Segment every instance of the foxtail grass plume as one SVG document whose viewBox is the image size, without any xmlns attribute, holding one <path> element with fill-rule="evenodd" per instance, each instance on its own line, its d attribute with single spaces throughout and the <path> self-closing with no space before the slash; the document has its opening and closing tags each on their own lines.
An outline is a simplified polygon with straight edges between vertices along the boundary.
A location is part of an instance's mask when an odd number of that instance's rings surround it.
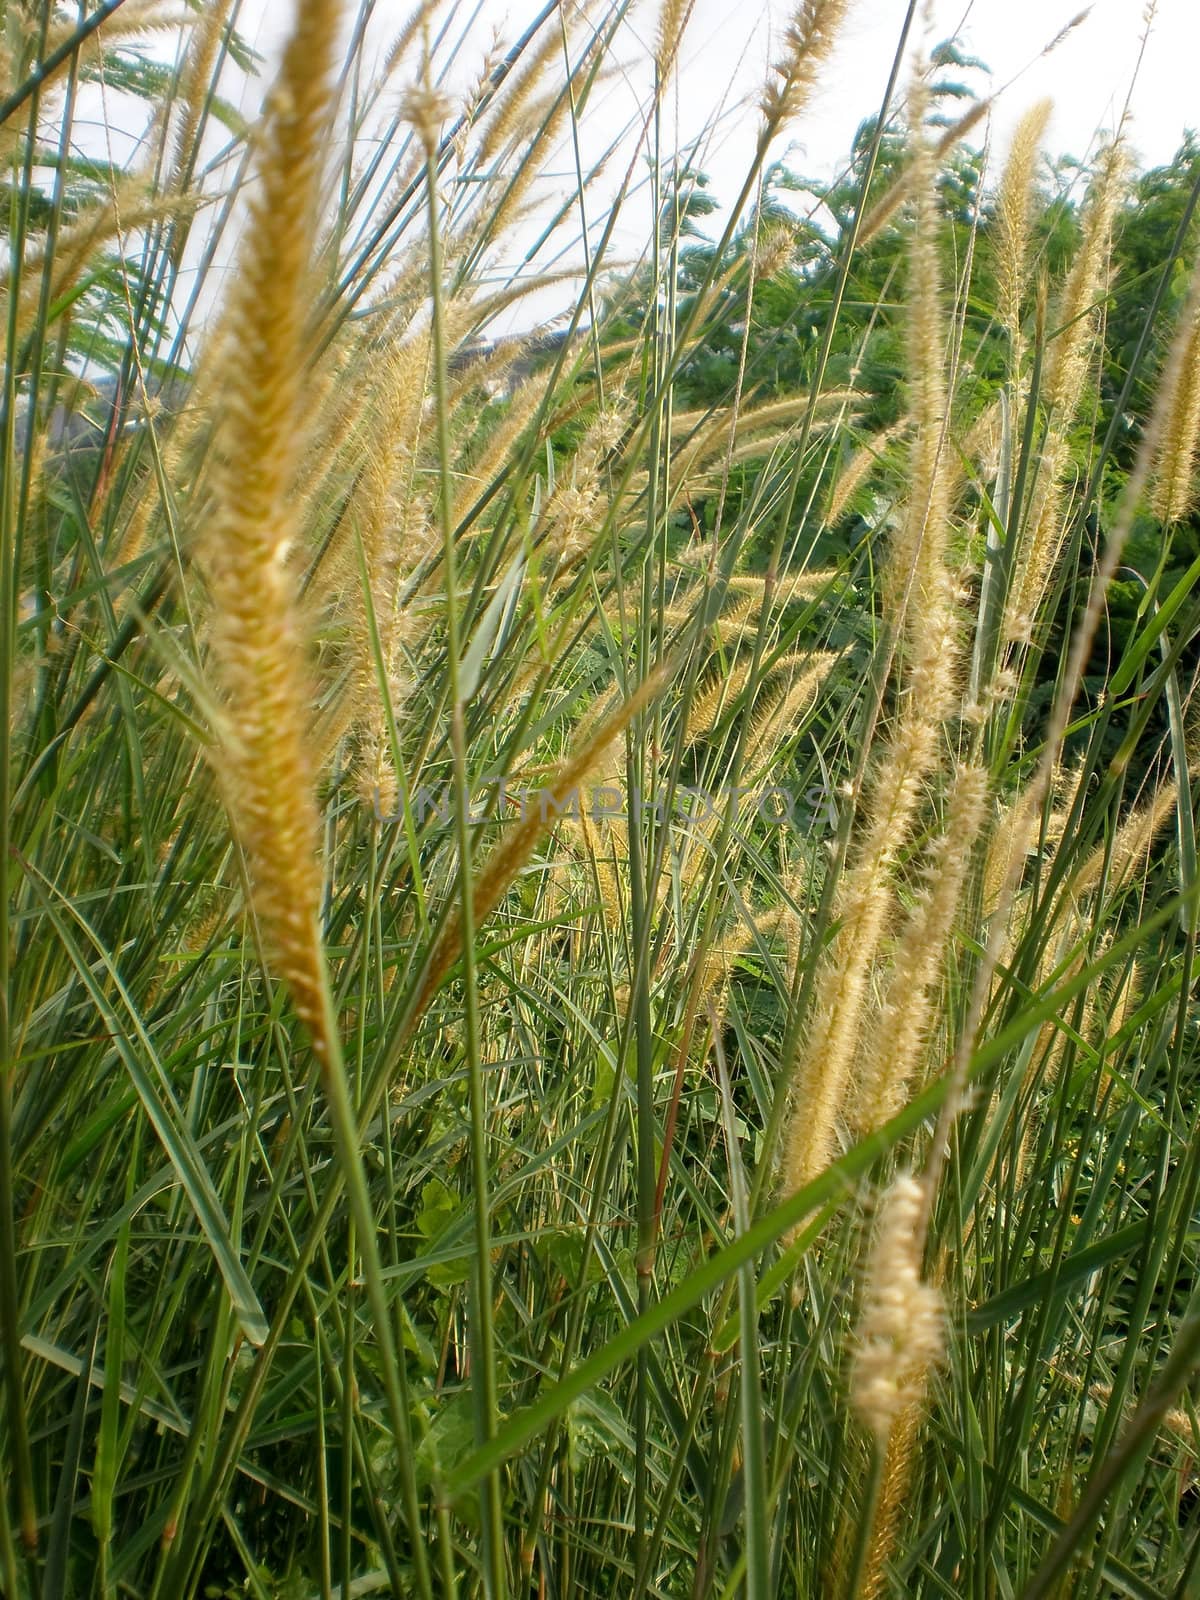
<svg viewBox="0 0 1200 1600">
<path fill-rule="evenodd" d="M 1116 1037 L 1139 1006 L 1142 994 L 1141 963 L 1135 958 L 1121 975 L 1111 993 L 1105 1008 L 1106 1036 L 1110 1040 Z"/>
<path fill-rule="evenodd" d="M 752 661 L 744 660 L 729 672 L 715 674 L 694 697 L 691 704 L 688 723 L 688 742 L 696 741 L 710 734 L 719 721 L 725 709 L 733 705 L 748 683 L 752 665 Z"/>
<path fill-rule="evenodd" d="M 798 116 L 806 107 L 819 81 L 822 70 L 835 44 L 848 8 L 848 0 L 802 0 L 785 31 L 780 56 L 772 65 L 772 76 L 763 90 L 759 105 L 764 119 L 763 137 L 768 138 L 786 121 Z"/>
<path fill-rule="evenodd" d="M 945 326 L 938 247 L 939 222 L 932 151 L 921 127 L 924 95 L 914 89 L 912 115 L 916 151 L 912 163 L 915 199 L 913 233 L 909 259 L 909 312 L 907 322 L 907 384 L 916 432 L 911 454 L 907 507 L 889 557 L 889 586 L 894 614 L 904 613 L 906 634 L 910 640 L 943 626 L 949 605 L 949 580 L 946 567 L 952 470 L 947 440 L 948 400 L 945 371 Z"/>
<path fill-rule="evenodd" d="M 893 869 L 909 837 L 922 798 L 925 780 L 937 758 L 937 725 L 918 715 L 908 717 L 880 761 L 865 804 L 866 829 L 839 885 L 835 905 L 838 928 L 819 973 L 810 1028 L 794 1072 L 780 1179 L 782 1194 L 794 1194 L 822 1172 L 836 1154 L 837 1126 L 852 1078 L 874 965 L 894 909 Z"/>
<path fill-rule="evenodd" d="M 1113 1044 L 1129 1021 L 1136 1013 L 1141 1003 L 1143 990 L 1141 963 L 1135 958 L 1121 974 L 1112 989 L 1104 1009 L 1104 1025 L 1106 1057 Z M 1113 1080 L 1113 1074 L 1106 1068 L 1102 1074 L 1098 1091 L 1101 1096 L 1107 1093 Z"/>
<path fill-rule="evenodd" d="M 1098 844 L 1070 880 L 1070 893 L 1077 898 L 1087 894 L 1097 887 L 1104 875 L 1110 893 L 1129 882 L 1137 868 L 1144 864 L 1155 839 L 1176 812 L 1178 785 L 1173 779 L 1161 786 L 1148 802 L 1132 811 L 1118 829 L 1110 845 Z"/>
<path fill-rule="evenodd" d="M 289 498 L 300 422 L 311 249 L 331 106 L 331 73 L 340 17 L 337 0 L 305 0 L 285 51 L 279 79 L 268 100 L 260 176 L 226 320 L 223 413 L 212 483 L 212 509 L 200 551 L 211 598 L 210 660 L 222 697 L 218 765 L 227 804 L 247 857 L 255 907 L 270 957 L 287 984 L 320 1058 L 332 1054 L 324 997 L 324 968 L 318 924 L 321 873 L 318 864 L 319 822 L 309 744 L 311 699 L 289 555 L 297 533 L 297 509 Z"/>
<path fill-rule="evenodd" d="M 28 245 L 19 263 L 20 283 L 16 316 L 19 336 L 24 340 L 35 325 L 42 291 L 42 275 L 48 262 L 51 300 L 58 302 L 69 296 L 92 269 L 97 250 L 155 222 L 167 221 L 188 214 L 194 205 L 194 198 L 150 195 L 145 180 L 135 177 L 124 177 L 113 182 L 109 195 L 65 221 L 52 238 L 40 237 Z M 6 250 L 0 265 L 0 307 L 7 309 L 12 274 L 10 252 Z"/>
<path fill-rule="evenodd" d="M 857 235 L 857 242 L 860 247 L 865 245 L 883 229 L 900 208 L 916 186 L 922 181 L 923 175 L 917 163 L 913 163 L 905 170 L 863 220 Z M 992 108 L 991 99 L 977 102 L 959 119 L 946 130 L 932 147 L 932 158 L 935 164 L 972 131 L 988 114 Z"/>
<path fill-rule="evenodd" d="M 434 0 L 417 0 L 383 53 L 380 81 L 385 82 L 407 61 L 411 48 L 417 38 L 428 26 L 434 7 Z"/>
<path fill-rule="evenodd" d="M 1189 292 L 1182 312 L 1167 369 L 1162 381 L 1172 401 L 1164 416 L 1163 428 L 1152 472 L 1151 503 L 1155 515 L 1164 523 L 1181 521 L 1190 514 L 1197 504 L 1197 467 L 1200 454 L 1200 262 L 1193 270 Z"/>
<path fill-rule="evenodd" d="M 899 1413 L 890 1430 L 884 1452 L 879 1485 L 861 1580 L 854 1600 L 884 1600 L 891 1588 L 888 1561 L 894 1551 L 901 1528 L 918 1448 L 924 1409 L 920 1403 L 912 1403 Z"/>
<path fill-rule="evenodd" d="M 866 788 L 863 829 L 837 889 L 834 906 L 837 929 L 817 977 L 811 1026 L 794 1071 L 780 1175 L 782 1193 L 794 1194 L 823 1170 L 835 1154 L 838 1122 L 850 1087 L 877 957 L 895 908 L 894 869 L 910 838 L 928 780 L 940 762 L 944 725 L 956 706 L 961 645 L 947 560 L 951 482 L 945 449 L 946 394 L 932 168 L 926 143 L 919 138 L 915 163 L 921 175 L 911 267 L 912 287 L 909 338 L 910 385 L 916 434 L 911 456 L 911 495 L 889 556 L 887 599 L 901 637 L 901 691 L 898 718 Z M 913 118 L 918 128 L 921 102 L 918 94 Z"/>
<path fill-rule="evenodd" d="M 180 89 L 181 113 L 175 135 L 172 180 L 173 187 L 184 187 L 197 155 L 197 140 L 207 97 L 213 86 L 213 73 L 233 0 L 214 0 L 196 25 L 183 66 Z"/>
<path fill-rule="evenodd" d="M 941 1294 L 923 1278 L 925 1195 L 923 1184 L 907 1172 L 896 1177 L 879 1202 L 873 1246 L 869 1258 L 850 1381 L 852 1406 L 883 1448 L 899 1416 L 924 1400 L 930 1374 L 942 1359 L 944 1348 L 944 1312 Z"/>
<path fill-rule="evenodd" d="M 1019 644 L 1028 641 L 1039 606 L 1054 576 L 1068 527 L 1062 496 L 1070 458 L 1070 438 L 1097 343 L 1100 304 L 1108 282 L 1113 222 L 1122 193 L 1127 160 L 1123 147 L 1115 142 L 1104 154 L 1088 198 L 1081 243 L 1054 313 L 1055 331 L 1048 350 L 1045 380 L 1040 398 L 1047 410 L 1049 423 L 1023 540 L 1017 551 L 1016 568 L 1005 614 L 1004 636 Z"/>
<path fill-rule="evenodd" d="M 885 449 L 909 426 L 910 419 L 904 416 L 899 421 L 868 440 L 856 450 L 839 473 L 834 483 L 825 514 L 825 524 L 831 527 L 837 524 L 846 513 L 859 489 L 875 469 L 883 463 Z"/>
<path fill-rule="evenodd" d="M 623 914 L 621 885 L 613 855 L 610 831 L 607 827 L 597 828 L 584 805 L 580 810 L 579 823 L 584 856 L 594 875 L 594 883 L 590 886 L 598 895 L 601 914 L 608 928 L 619 928 Z"/>
<path fill-rule="evenodd" d="M 665 82 L 673 68 L 683 36 L 696 0 L 662 0 L 656 40 L 655 63 L 660 84 Z"/>
<path fill-rule="evenodd" d="M 999 309 L 1001 320 L 1008 335 L 1015 371 L 1020 363 L 1022 310 L 1027 281 L 1031 214 L 1038 154 L 1052 108 L 1050 100 L 1043 100 L 1029 109 L 1017 125 L 998 190 L 996 204 L 996 245 Z"/>
<path fill-rule="evenodd" d="M 804 717 L 813 707 L 825 678 L 841 658 L 829 652 L 815 652 L 811 654 L 783 658 L 772 677 L 779 680 L 779 686 L 756 714 L 746 738 L 743 763 L 747 772 L 754 772 L 760 764 L 768 772 L 779 751 L 796 733 Z"/>
<path fill-rule="evenodd" d="M 792 263 L 796 255 L 797 237 L 794 225 L 779 223 L 769 226 L 764 226 L 756 243 L 757 254 L 755 275 L 758 282 L 768 282 L 782 274 Z"/>
<path fill-rule="evenodd" d="M 629 698 L 620 704 L 560 767 L 544 791 L 544 806 L 529 808 L 527 814 L 513 826 L 507 838 L 495 849 L 474 880 L 473 923 L 479 927 L 496 906 L 549 827 L 549 817 L 559 813 L 577 786 L 596 769 L 607 751 L 636 715 L 654 701 L 678 665 L 669 661 L 652 670 Z M 427 961 L 413 1013 L 420 1016 L 458 956 L 462 945 L 462 913 L 457 908 L 446 924 Z"/>
<path fill-rule="evenodd" d="M 1112 143 L 1099 159 L 1097 176 L 1088 195 L 1083 236 L 1057 307 L 1057 329 L 1050 348 L 1043 399 L 1049 409 L 1065 420 L 1074 417 L 1094 345 L 1098 304 L 1109 278 L 1112 228 L 1128 168 L 1128 157 L 1120 141 Z"/>
<path fill-rule="evenodd" d="M 565 476 L 557 482 L 544 507 L 539 522 L 539 537 L 544 538 L 547 552 L 563 570 L 567 570 L 587 553 L 605 521 L 606 503 L 602 494 L 602 461 L 623 438 L 626 431 L 628 414 L 623 406 L 609 405 L 601 408 L 585 430 Z"/>
<path fill-rule="evenodd" d="M 988 802 L 989 784 L 986 769 L 966 765 L 956 773 L 947 806 L 945 829 L 931 850 L 924 874 L 926 883 L 900 931 L 885 994 L 875 1025 L 866 1036 L 861 1063 L 856 1123 L 863 1132 L 877 1128 L 900 1108 L 905 1089 L 919 1070 L 933 1019 L 938 988 L 944 969 L 948 941 Z"/>
<path fill-rule="evenodd" d="M 531 100 L 541 88 L 547 73 L 557 59 L 561 58 L 564 46 L 560 17 L 556 16 L 543 30 L 541 37 L 527 52 L 525 58 L 505 83 L 490 106 L 482 131 L 479 164 L 482 168 L 503 156 L 511 142 L 538 119 L 531 117 Z M 569 27 L 571 18 L 569 11 L 562 11 L 561 18 Z"/>
</svg>

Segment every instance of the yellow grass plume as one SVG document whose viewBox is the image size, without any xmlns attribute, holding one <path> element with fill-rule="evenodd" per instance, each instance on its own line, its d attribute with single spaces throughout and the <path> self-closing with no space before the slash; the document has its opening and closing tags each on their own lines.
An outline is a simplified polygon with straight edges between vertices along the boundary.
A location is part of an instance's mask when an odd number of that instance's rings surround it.
<svg viewBox="0 0 1200 1600">
<path fill-rule="evenodd" d="M 1021 319 L 1027 280 L 1027 259 L 1030 236 L 1030 219 L 1037 158 L 1052 108 L 1050 100 L 1042 100 L 1029 109 L 1017 125 L 998 190 L 996 204 L 996 249 L 999 313 L 1009 338 L 1014 370 L 1019 366 L 1021 345 Z"/>
<path fill-rule="evenodd" d="M 778 663 L 772 676 L 782 680 L 779 689 L 756 715 L 748 733 L 745 747 L 744 762 L 747 771 L 769 770 L 779 750 L 796 731 L 803 718 L 812 709 L 824 680 L 840 658 L 837 654 L 828 652 L 806 654 L 786 657 Z"/>
<path fill-rule="evenodd" d="M 1039 606 L 1054 576 L 1067 527 L 1063 498 L 1070 453 L 1070 434 L 1081 402 L 1098 335 L 1099 305 L 1108 283 L 1112 227 L 1128 166 L 1123 148 L 1116 142 L 1106 151 L 1088 198 L 1082 240 L 1055 310 L 1056 329 L 1049 346 L 1046 375 L 1041 398 L 1051 418 L 1028 519 L 1028 530 L 1018 551 L 1016 570 L 1005 616 L 1005 636 L 1019 644 L 1029 638 Z"/>
<path fill-rule="evenodd" d="M 212 87 L 214 68 L 233 0 L 213 0 L 196 25 L 184 63 L 180 86 L 181 112 L 175 135 L 171 186 L 183 187 L 197 155 L 197 139 L 206 99 Z"/>
<path fill-rule="evenodd" d="M 1196 473 L 1200 442 L 1200 264 L 1195 268 L 1164 381 L 1171 393 L 1173 403 L 1166 414 L 1152 472 L 1151 502 L 1155 515 L 1165 523 L 1186 519 L 1196 505 Z"/>
<path fill-rule="evenodd" d="M 944 1347 L 944 1315 L 941 1294 L 923 1278 L 925 1192 L 922 1183 L 906 1172 L 894 1179 L 879 1201 L 874 1240 L 868 1262 L 850 1383 L 852 1405 L 883 1449 L 900 1417 L 924 1401 L 930 1371 L 940 1362 Z"/>
<path fill-rule="evenodd" d="M 910 387 L 916 432 L 911 460 L 911 498 L 890 554 L 888 597 L 902 637 L 900 703 L 896 724 L 876 764 L 865 795 L 862 831 L 837 888 L 833 909 L 837 927 L 818 972 L 811 1025 L 794 1068 L 780 1178 L 783 1193 L 793 1194 L 828 1166 L 836 1152 L 837 1126 L 847 1098 L 877 959 L 896 905 L 894 870 L 912 832 L 929 780 L 942 758 L 943 726 L 957 705 L 961 645 L 947 563 L 951 478 L 945 464 L 946 394 L 932 166 L 923 140 L 914 161 L 923 179 L 917 193 L 917 222 L 912 249 L 909 342 Z"/>
<path fill-rule="evenodd" d="M 851 456 L 835 481 L 825 513 L 825 523 L 831 527 L 841 520 L 858 490 L 883 459 L 887 446 L 907 429 L 910 419 L 906 416 L 865 443 Z"/>
<path fill-rule="evenodd" d="M 308 739 L 311 709 L 289 552 L 297 530 L 297 512 L 290 495 L 301 409 L 311 244 L 331 101 L 331 70 L 341 11 L 335 0 L 311 0 L 301 8 L 268 107 L 258 186 L 227 316 L 228 366 L 212 491 L 213 507 L 199 550 L 212 600 L 210 635 L 211 666 L 221 694 L 219 770 L 231 816 L 246 853 L 256 912 L 270 953 L 322 1060 L 334 1053 L 325 1010 L 323 961 L 318 924 L 321 873 L 318 863 L 319 822 Z"/>
<path fill-rule="evenodd" d="M 761 95 L 759 103 L 763 118 L 762 139 L 767 139 L 786 121 L 798 116 L 806 107 L 820 79 L 822 69 L 835 43 L 848 9 L 848 0 L 802 0 L 785 31 L 781 53 L 772 65 L 771 76 Z"/>
<path fill-rule="evenodd" d="M 956 774 L 947 806 L 945 830 L 932 847 L 925 869 L 925 884 L 900 931 L 883 1001 L 863 1049 L 855 1121 L 860 1131 L 872 1131 L 900 1109 L 907 1087 L 919 1071 L 936 1009 L 938 990 L 944 971 L 947 947 L 976 840 L 984 819 L 989 792 L 988 773 L 980 767 L 964 766 Z"/>
<path fill-rule="evenodd" d="M 1130 882 L 1135 872 L 1145 864 L 1154 841 L 1175 812 L 1179 785 L 1172 780 L 1161 786 L 1147 803 L 1133 810 L 1118 829 L 1109 848 L 1103 844 L 1097 845 L 1069 882 L 1069 893 L 1078 899 L 1096 888 L 1105 872 L 1108 891 L 1113 892 Z"/>
<path fill-rule="evenodd" d="M 497 905 L 549 826 L 549 817 L 562 812 L 576 787 L 595 771 L 616 739 L 622 734 L 631 720 L 655 699 L 678 666 L 668 661 L 646 677 L 633 695 L 617 707 L 586 740 L 582 741 L 574 754 L 562 763 L 542 794 L 543 804 L 527 807 L 525 816 L 512 824 L 508 837 L 492 852 L 475 881 L 472 900 L 474 925 L 479 927 Z M 462 916 L 457 904 L 427 960 L 413 1015 L 419 1015 L 428 1004 L 460 953 L 462 938 Z"/>
</svg>

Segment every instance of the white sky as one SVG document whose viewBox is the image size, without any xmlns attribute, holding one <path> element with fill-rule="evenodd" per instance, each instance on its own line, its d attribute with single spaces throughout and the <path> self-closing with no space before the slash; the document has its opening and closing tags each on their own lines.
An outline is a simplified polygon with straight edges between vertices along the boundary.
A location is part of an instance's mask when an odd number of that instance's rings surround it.
<svg viewBox="0 0 1200 1600">
<path fill-rule="evenodd" d="M 988 63 L 995 89 L 1022 74 L 1000 97 L 993 134 L 1003 146 L 1015 121 L 1031 102 L 1049 96 L 1056 106 L 1047 141 L 1049 150 L 1085 156 L 1099 129 L 1114 127 L 1128 96 L 1144 26 L 1142 0 L 1096 0 L 1086 20 L 1046 59 L 1040 53 L 1083 7 L 1083 0 L 934 0 L 931 43 L 959 33 L 965 51 Z M 825 176 L 839 162 L 859 122 L 878 107 L 907 5 L 905 0 L 852 0 L 846 30 L 828 66 L 825 88 L 794 134 L 807 159 L 797 163 Z M 1197 68 L 1200 64 L 1200 4 L 1195 0 L 1160 0 L 1133 98 L 1132 144 L 1147 165 L 1165 161 L 1176 151 L 1183 128 L 1200 126 Z M 681 75 L 682 110 L 715 105 L 742 46 L 753 9 L 724 0 L 697 0 Z M 762 79 L 761 66 L 772 30 L 777 38 L 792 9 L 784 0 L 762 0 L 743 80 L 749 88 Z M 912 37 L 923 37 L 919 22 Z"/>
<path fill-rule="evenodd" d="M 911 38 L 932 43 L 958 33 L 967 52 L 988 63 L 994 89 L 1006 84 L 993 120 L 994 136 L 1002 147 L 1018 115 L 1033 101 L 1048 96 L 1056 104 L 1046 143 L 1053 152 L 1086 156 L 1098 131 L 1115 126 L 1133 84 L 1131 144 L 1145 165 L 1169 160 L 1187 127 L 1200 128 L 1200 0 L 1157 0 L 1141 71 L 1132 84 L 1148 7 L 1140 0 L 1094 0 L 1085 21 L 1047 58 L 1040 54 L 1060 30 L 1084 8 L 1084 0 L 931 0 L 932 24 L 926 32 L 918 19 Z M 721 102 L 734 105 L 761 85 L 773 38 L 778 39 L 794 8 L 793 0 L 696 0 L 682 53 L 675 100 L 681 137 L 694 136 Z M 847 23 L 811 109 L 791 132 L 798 166 L 813 176 L 827 176 L 836 169 L 859 122 L 878 108 L 908 0 L 851 0 Z M 736 192 L 753 139 L 755 118 L 729 118 L 709 163 L 715 191 L 728 200 Z M 292 15 L 289 0 L 244 0 L 241 29 L 270 58 Z M 482 0 L 477 29 L 480 57 L 494 27 L 510 42 L 541 9 L 540 0 Z M 621 53 L 634 72 L 638 54 L 648 58 L 657 26 L 658 0 L 644 0 L 633 9 Z M 391 26 L 409 7 L 382 5 Z M 982 90 L 988 81 L 977 75 L 974 81 Z"/>
<path fill-rule="evenodd" d="M 1200 0 L 1157 0 L 1141 67 L 1134 77 L 1149 8 L 1140 0 L 1094 0 L 1086 19 L 1047 57 L 1042 52 L 1083 6 L 1086 0 L 925 0 L 930 16 L 927 28 L 918 13 L 909 46 L 960 36 L 964 51 L 988 63 L 992 77 L 971 76 L 978 93 L 1003 88 L 989 128 L 974 131 L 973 143 L 989 137 L 1001 157 L 1016 119 L 1034 101 L 1048 96 L 1056 106 L 1045 143 L 1048 153 L 1087 157 L 1101 131 L 1115 128 L 1132 88 L 1129 144 L 1145 166 L 1170 160 L 1186 127 L 1200 128 Z M 710 192 L 726 205 L 736 197 L 748 164 L 758 121 L 754 110 L 739 109 L 760 90 L 770 52 L 794 10 L 795 0 L 696 0 L 669 107 L 681 145 L 696 137 L 720 105 L 728 110 L 701 163 L 711 180 Z M 776 152 L 807 177 L 827 178 L 839 170 L 858 124 L 878 109 L 908 0 L 850 0 L 848 21 L 809 111 L 782 137 Z M 619 50 L 630 82 L 613 84 L 590 111 L 597 149 L 604 134 L 631 116 L 638 96 L 644 98 L 660 0 L 643 0 L 633 10 Z M 474 34 L 479 49 L 463 58 L 468 75 L 474 71 L 495 28 L 511 43 L 541 9 L 541 0 L 482 0 Z M 272 57 L 292 13 L 288 0 L 244 0 L 242 31 Z M 616 241 L 619 251 L 633 251 L 645 236 L 645 219 L 634 209 Z M 383 4 L 389 30 L 409 8 Z M 564 159 L 560 193 L 570 187 L 570 161 Z M 464 0 L 458 14 L 469 17 L 475 0 Z"/>
<path fill-rule="evenodd" d="M 1001 159 L 1014 123 L 1032 102 L 1048 96 L 1056 106 L 1045 143 L 1048 153 L 1087 157 L 1101 131 L 1114 129 L 1132 88 L 1129 144 L 1145 166 L 1169 161 L 1187 127 L 1200 129 L 1200 0 L 1157 0 L 1140 70 L 1134 75 L 1146 27 L 1144 0 L 1095 0 L 1086 18 L 1048 57 L 1044 49 L 1079 11 L 1083 0 L 924 0 L 932 17 L 915 22 L 909 49 L 959 34 L 963 50 L 989 64 L 991 80 L 975 73 L 970 81 L 978 94 L 1003 88 L 989 124 L 972 132 L 973 144 L 988 139 Z M 779 40 L 796 0 L 696 0 L 667 107 L 675 144 L 686 145 L 724 108 L 718 131 L 700 158 L 714 196 L 725 205 L 736 199 L 748 166 L 759 121 L 753 102 L 762 85 L 773 41 Z M 811 107 L 780 139 L 775 153 L 808 178 L 829 178 L 841 167 L 858 123 L 878 110 L 908 0 L 850 0 L 848 20 Z M 625 71 L 591 102 L 583 122 L 584 147 L 597 152 L 645 99 L 661 0 L 642 0 L 633 9 L 616 53 Z M 541 9 L 541 0 L 458 0 L 457 15 L 465 22 L 478 6 L 478 18 L 461 61 L 465 81 L 474 77 L 495 29 L 510 44 Z M 267 57 L 261 77 L 245 85 L 239 99 L 249 113 L 273 73 L 278 50 L 292 18 L 294 0 L 243 0 L 238 24 L 245 38 Z M 633 258 L 647 238 L 646 206 L 634 204 L 613 242 L 616 261 Z M 573 190 L 569 149 L 544 181 L 546 202 Z M 409 14 L 410 0 L 382 0 L 376 11 L 383 39 Z M 607 193 L 591 196 L 593 217 L 602 214 Z M 416 75 L 417 61 L 397 74 L 398 87 Z M 107 136 L 122 133 L 119 115 Z"/>
</svg>

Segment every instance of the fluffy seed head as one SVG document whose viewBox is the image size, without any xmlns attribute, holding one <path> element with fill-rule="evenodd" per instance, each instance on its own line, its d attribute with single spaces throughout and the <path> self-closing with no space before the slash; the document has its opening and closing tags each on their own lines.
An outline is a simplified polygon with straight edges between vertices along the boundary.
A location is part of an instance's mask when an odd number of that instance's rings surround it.
<svg viewBox="0 0 1200 1600">
<path fill-rule="evenodd" d="M 997 269 L 1001 317 L 1014 350 L 1018 347 L 1022 305 L 1027 273 L 1026 259 L 1029 240 L 1030 214 L 1037 157 L 1052 107 L 1048 99 L 1035 104 L 1024 116 L 1016 128 L 998 191 L 996 207 Z"/>
<path fill-rule="evenodd" d="M 413 128 L 428 156 L 436 151 L 442 128 L 451 111 L 451 102 L 445 93 L 430 83 L 419 83 L 412 86 L 405 92 L 402 102 L 402 114 Z"/>
<path fill-rule="evenodd" d="M 774 131 L 782 122 L 799 114 L 806 106 L 819 80 L 821 70 L 835 42 L 848 7 L 848 0 L 802 0 L 786 30 L 780 59 L 773 65 L 773 78 L 764 89 L 760 102 L 767 132 Z"/>
<path fill-rule="evenodd" d="M 660 81 L 666 79 L 672 70 L 682 38 L 693 8 L 694 0 L 663 0 L 659 20 L 655 59 Z"/>
<path fill-rule="evenodd" d="M 1200 263 L 1193 271 L 1192 283 L 1163 376 L 1162 385 L 1170 399 L 1163 405 L 1163 425 L 1153 471 L 1151 502 L 1156 516 L 1165 523 L 1184 519 L 1196 505 L 1196 472 L 1200 446 Z"/>
<path fill-rule="evenodd" d="M 323 961 L 317 923 L 322 878 L 317 861 L 319 824 L 309 740 L 312 698 L 305 681 L 305 652 L 289 555 L 299 527 L 290 491 L 301 412 L 309 262 L 331 97 L 331 66 L 340 17 L 337 0 L 312 0 L 301 8 L 268 109 L 259 187 L 228 314 L 223 416 L 212 486 L 213 509 L 199 553 L 212 601 L 210 660 L 223 703 L 218 764 L 228 807 L 247 856 L 256 910 L 266 943 L 321 1056 L 329 1053 L 325 1025 Z"/>
<path fill-rule="evenodd" d="M 855 1409 L 883 1446 L 898 1415 L 923 1400 L 930 1371 L 940 1360 L 944 1349 L 944 1318 L 941 1294 L 922 1278 L 924 1188 L 911 1174 L 900 1174 L 880 1200 L 874 1242 L 869 1261 L 851 1380 L 851 1398 Z"/>
<path fill-rule="evenodd" d="M 874 1129 L 899 1109 L 905 1088 L 920 1065 L 933 1018 L 938 984 L 943 971 L 947 946 L 976 839 L 983 824 L 989 793 L 988 773 L 982 767 L 964 766 L 956 773 L 948 805 L 945 830 L 930 852 L 924 889 L 900 933 L 883 1003 L 863 1055 L 858 1121 L 863 1130 Z"/>
</svg>

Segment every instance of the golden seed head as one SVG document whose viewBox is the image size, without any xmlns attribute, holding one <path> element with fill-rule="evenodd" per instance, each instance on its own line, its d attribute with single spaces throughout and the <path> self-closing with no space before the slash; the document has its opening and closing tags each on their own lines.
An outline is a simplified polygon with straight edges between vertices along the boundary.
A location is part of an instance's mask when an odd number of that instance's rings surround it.
<svg viewBox="0 0 1200 1600">
<path fill-rule="evenodd" d="M 940 1361 L 944 1350 L 944 1314 L 941 1294 L 921 1278 L 924 1242 L 924 1188 L 911 1174 L 900 1174 L 879 1202 L 874 1245 L 870 1254 L 851 1381 L 851 1397 L 855 1410 L 881 1443 L 885 1443 L 898 1416 L 923 1398 L 930 1370 Z"/>
<path fill-rule="evenodd" d="M 629 424 L 629 411 L 620 405 L 608 405 L 600 411 L 588 429 L 587 439 L 598 457 L 608 454 L 619 446 L 625 437 Z"/>
<path fill-rule="evenodd" d="M 1019 340 L 1022 305 L 1026 282 L 1031 209 L 1038 152 L 1052 108 L 1050 101 L 1045 100 L 1031 107 L 1017 126 L 999 188 L 996 205 L 999 296 L 1001 317 L 1015 350 Z"/>
<path fill-rule="evenodd" d="M 218 767 L 229 812 L 248 859 L 255 909 L 267 946 L 322 1059 L 330 1055 L 318 919 L 322 875 L 318 860 L 320 829 L 311 738 L 311 696 L 306 680 L 307 651 L 288 553 L 300 531 L 290 488 L 303 416 L 304 323 L 308 308 L 308 276 L 331 100 L 331 62 L 340 20 L 338 0 L 315 0 L 300 11 L 269 106 L 254 215 L 258 224 L 247 231 L 226 324 L 226 390 L 212 490 L 212 508 L 198 555 L 211 594 L 210 660 L 222 700 Z"/>
<path fill-rule="evenodd" d="M 819 79 L 821 70 L 835 42 L 848 6 L 848 0 L 802 0 L 785 32 L 782 56 L 772 67 L 773 76 L 764 89 L 759 103 L 769 129 L 803 111 Z"/>
<path fill-rule="evenodd" d="M 431 155 L 436 151 L 443 126 L 451 114 L 452 102 L 444 92 L 430 83 L 413 84 L 404 94 L 401 103 L 401 113 L 413 128 L 427 155 Z"/>
<path fill-rule="evenodd" d="M 1188 516 L 1196 504 L 1197 463 L 1200 458 L 1200 266 L 1196 267 L 1189 293 L 1164 370 L 1158 402 L 1163 417 L 1154 466 L 1151 504 L 1156 516 L 1164 523 L 1178 521 Z"/>
</svg>

